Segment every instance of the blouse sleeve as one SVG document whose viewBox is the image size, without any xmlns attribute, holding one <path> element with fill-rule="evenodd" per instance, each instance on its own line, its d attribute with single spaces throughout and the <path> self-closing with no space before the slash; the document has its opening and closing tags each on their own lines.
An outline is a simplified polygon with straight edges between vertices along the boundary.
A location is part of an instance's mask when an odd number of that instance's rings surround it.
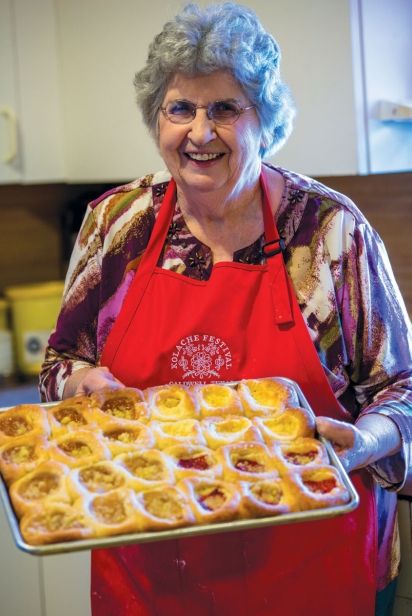
<svg viewBox="0 0 412 616">
<path fill-rule="evenodd" d="M 97 362 L 97 342 L 96 331 L 99 308 L 99 293 L 101 278 L 102 244 L 95 218 L 94 212 L 89 206 L 87 210 L 73 250 L 67 273 L 61 309 L 55 329 L 49 339 L 40 375 L 40 393 L 43 401 L 61 400 L 66 382 L 72 373 L 84 367 L 94 367 Z"/>
<path fill-rule="evenodd" d="M 369 468 L 377 481 L 384 487 L 398 490 L 406 484 L 412 486 L 412 335 L 411 325 L 404 303 L 393 275 L 385 248 L 377 233 L 366 223 L 363 222 L 354 229 L 353 241 L 348 256 L 343 314 L 348 318 L 342 320 L 347 345 L 350 350 L 349 376 L 361 409 L 360 415 L 378 413 L 386 415 L 396 423 L 402 438 L 402 450 L 397 454 L 380 460 Z"/>
</svg>

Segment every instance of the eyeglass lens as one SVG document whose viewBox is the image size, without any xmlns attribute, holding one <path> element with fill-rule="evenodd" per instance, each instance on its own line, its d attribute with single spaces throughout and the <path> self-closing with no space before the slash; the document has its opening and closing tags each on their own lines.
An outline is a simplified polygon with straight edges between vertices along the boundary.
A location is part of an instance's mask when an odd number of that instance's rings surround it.
<svg viewBox="0 0 412 616">
<path fill-rule="evenodd" d="M 243 110 L 235 101 L 223 101 L 211 102 L 207 107 L 207 114 L 209 118 L 218 123 L 231 123 L 235 121 Z M 168 103 L 165 108 L 165 112 L 171 121 L 177 123 L 187 123 L 194 119 L 197 108 L 206 108 L 203 106 L 197 106 L 190 101 L 182 100 L 176 100 Z"/>
</svg>

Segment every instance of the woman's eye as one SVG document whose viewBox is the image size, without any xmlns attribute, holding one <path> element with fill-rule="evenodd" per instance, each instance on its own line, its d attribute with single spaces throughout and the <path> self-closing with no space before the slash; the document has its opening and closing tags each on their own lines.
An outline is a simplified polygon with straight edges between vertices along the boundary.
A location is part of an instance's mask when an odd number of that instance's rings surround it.
<svg viewBox="0 0 412 616">
<path fill-rule="evenodd" d="M 186 101 L 175 101 L 169 104 L 167 108 L 168 113 L 173 115 L 188 116 L 193 115 L 193 105 Z"/>
<path fill-rule="evenodd" d="M 238 114 L 238 108 L 236 104 L 232 102 L 228 101 L 218 101 L 213 104 L 212 113 L 215 117 L 232 117 Z"/>
</svg>

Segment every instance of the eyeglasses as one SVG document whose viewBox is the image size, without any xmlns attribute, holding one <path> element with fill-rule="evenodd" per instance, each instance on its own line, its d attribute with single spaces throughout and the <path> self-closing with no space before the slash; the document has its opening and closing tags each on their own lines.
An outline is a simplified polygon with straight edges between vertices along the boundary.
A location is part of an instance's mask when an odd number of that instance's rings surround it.
<svg viewBox="0 0 412 616">
<path fill-rule="evenodd" d="M 196 105 L 192 102 L 187 100 L 175 100 L 170 102 L 164 107 L 159 107 L 165 117 L 173 123 L 178 124 L 188 124 L 195 118 L 197 109 L 206 109 L 207 117 L 216 124 L 225 125 L 232 124 L 237 121 L 241 114 L 255 107 L 254 105 L 243 107 L 234 100 L 221 100 L 210 103 L 207 105 Z"/>
</svg>

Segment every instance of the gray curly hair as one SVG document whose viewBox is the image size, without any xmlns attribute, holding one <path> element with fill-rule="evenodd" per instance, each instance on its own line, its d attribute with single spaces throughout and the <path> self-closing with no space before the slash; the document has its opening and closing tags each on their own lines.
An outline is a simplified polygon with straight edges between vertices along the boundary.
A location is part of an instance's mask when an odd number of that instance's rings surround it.
<svg viewBox="0 0 412 616">
<path fill-rule="evenodd" d="M 136 73 L 134 81 L 138 102 L 145 124 L 157 141 L 157 123 L 159 110 L 169 83 L 177 72 L 187 75 L 208 74 L 218 70 L 227 70 L 232 74 L 256 109 L 262 132 L 261 158 L 267 157 L 280 149 L 291 133 L 295 108 L 288 88 L 280 79 L 280 50 L 274 38 L 266 32 L 253 11 L 236 3 L 227 2 L 203 7 L 193 4 L 187 4 L 176 17 L 165 24 L 162 31 L 155 37 L 150 46 L 145 67 Z"/>
</svg>

